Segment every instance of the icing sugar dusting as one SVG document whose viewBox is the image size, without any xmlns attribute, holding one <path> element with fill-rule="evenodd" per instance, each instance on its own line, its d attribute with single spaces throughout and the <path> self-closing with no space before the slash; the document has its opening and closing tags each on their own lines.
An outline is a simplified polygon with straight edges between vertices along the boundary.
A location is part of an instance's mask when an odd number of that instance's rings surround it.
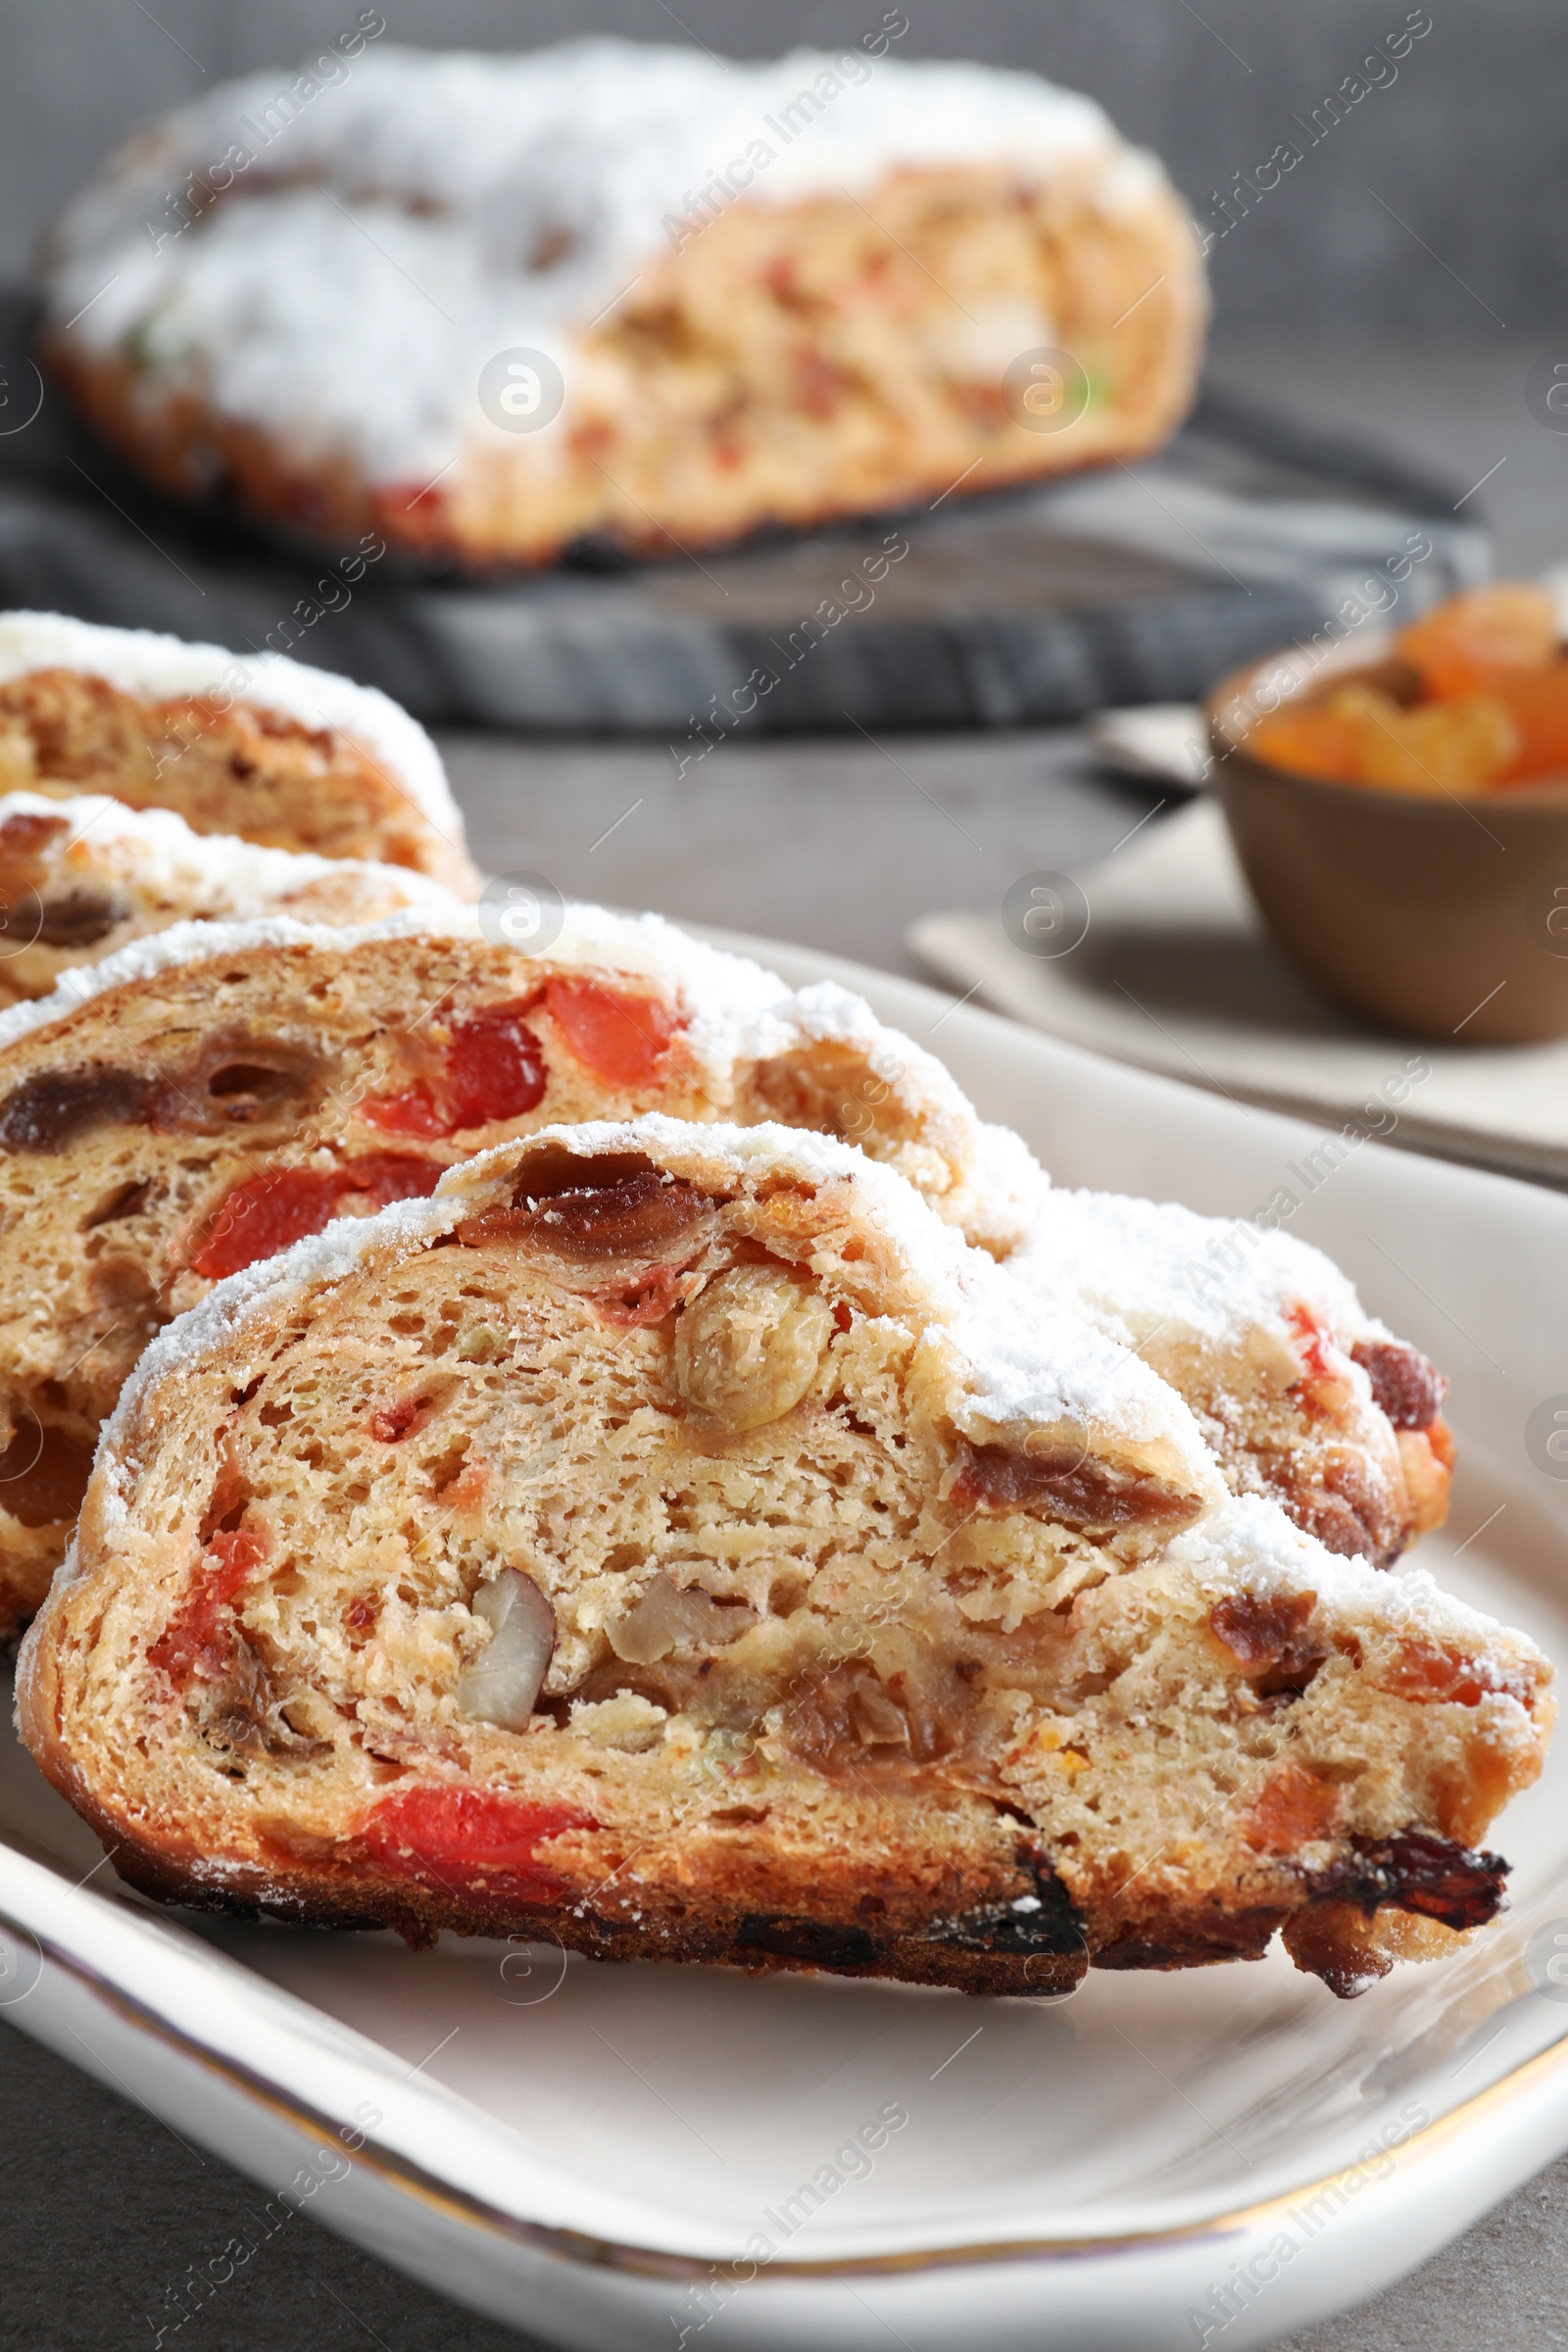
<svg viewBox="0 0 1568 2352">
<path fill-rule="evenodd" d="M 1286 1336 L 1290 1308 L 1298 1301 L 1346 1341 L 1383 1330 L 1367 1315 L 1348 1278 L 1321 1252 L 1291 1236 L 1239 1220 L 1204 1217 L 1179 1205 L 1082 1191 L 1054 1190 L 1039 1198 L 1026 1247 L 1008 1260 L 1008 1274 L 1051 1308 L 1084 1314 L 1132 1346 L 1160 1333 L 1194 1332 L 1215 1345 L 1235 1344 L 1259 1323 Z"/>
<path fill-rule="evenodd" d="M 866 190 L 898 166 L 997 165 L 1040 181 L 1071 169 L 1102 211 L 1126 212 L 1164 184 L 1156 163 L 1122 143 L 1099 106 L 1028 74 L 868 56 L 860 45 L 831 55 L 803 49 L 772 65 L 731 64 L 695 49 L 593 38 L 514 57 L 379 49 L 361 57 L 345 79 L 291 109 L 278 106 L 279 75 L 266 73 L 215 89 L 134 141 L 72 206 L 56 228 L 48 288 L 51 317 L 101 351 L 134 338 L 139 363 L 169 380 L 194 380 L 220 411 L 280 432 L 302 450 L 352 450 L 372 480 L 428 479 L 480 424 L 471 392 L 480 368 L 498 351 L 526 346 L 568 358 L 573 328 L 597 319 L 672 242 L 666 222 L 696 216 L 701 193 L 725 172 L 723 200 L 777 206 L 819 192 Z M 244 201 L 219 201 L 182 231 L 167 206 L 189 172 L 245 190 Z M 172 223 L 156 245 L 145 220 Z"/>
</svg>

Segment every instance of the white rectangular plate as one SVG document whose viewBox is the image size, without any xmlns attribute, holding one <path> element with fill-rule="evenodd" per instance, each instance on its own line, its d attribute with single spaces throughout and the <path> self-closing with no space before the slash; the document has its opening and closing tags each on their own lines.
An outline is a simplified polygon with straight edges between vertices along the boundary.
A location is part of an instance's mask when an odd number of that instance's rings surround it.
<svg viewBox="0 0 1568 2352">
<path fill-rule="evenodd" d="M 0 1996 L 17 2023 L 316 2216 L 450 2295 L 564 2344 L 620 2352 L 681 2345 L 711 2328 L 718 2347 L 1141 2347 L 1257 2344 L 1368 2294 L 1410 2268 L 1568 2144 L 1568 1987 L 1546 1989 L 1543 1953 L 1560 1925 L 1568 1977 L 1568 1750 L 1494 1835 L 1515 1864 L 1511 1909 L 1497 1929 L 1446 1965 L 1405 1968 L 1348 2005 L 1283 1959 L 1168 1976 L 1094 1975 L 1068 1999 L 1030 2004 L 854 1982 L 569 1961 L 554 1950 L 457 1940 L 415 1956 L 394 1939 L 173 1917 L 118 1891 L 93 1840 L 9 1741 L 0 1752 Z M 1554 1194 L 1369 1145 L 1329 1152 L 1306 1126 L 1101 1060 L 908 983 L 766 943 L 721 938 L 800 981 L 838 977 L 949 1062 L 985 1114 L 1019 1127 L 1058 1180 L 1179 1199 L 1203 1211 L 1250 1214 L 1286 1187 L 1302 1200 L 1289 1228 L 1333 1252 L 1372 1306 L 1447 1368 L 1460 1454 L 1452 1533 L 1421 1548 L 1441 1580 L 1568 1658 L 1568 1487 L 1531 1462 L 1525 1423 L 1568 1379 L 1568 1201 Z"/>
</svg>

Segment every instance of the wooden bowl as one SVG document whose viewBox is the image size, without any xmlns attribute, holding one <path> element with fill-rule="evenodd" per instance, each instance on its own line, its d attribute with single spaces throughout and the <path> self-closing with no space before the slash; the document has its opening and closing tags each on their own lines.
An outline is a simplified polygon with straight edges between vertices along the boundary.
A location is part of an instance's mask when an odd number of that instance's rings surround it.
<svg viewBox="0 0 1568 2352">
<path fill-rule="evenodd" d="M 1428 1037 L 1477 1043 L 1523 1043 L 1568 1035 L 1568 776 L 1483 794 L 1405 793 L 1306 777 L 1264 765 L 1246 751 L 1247 736 L 1264 713 L 1352 682 L 1396 690 L 1405 674 L 1389 656 L 1388 640 L 1365 633 L 1323 658 L 1293 650 L 1234 671 L 1212 694 L 1207 709 L 1216 785 L 1237 856 L 1255 899 L 1280 946 L 1334 999 L 1383 1025 Z"/>
</svg>

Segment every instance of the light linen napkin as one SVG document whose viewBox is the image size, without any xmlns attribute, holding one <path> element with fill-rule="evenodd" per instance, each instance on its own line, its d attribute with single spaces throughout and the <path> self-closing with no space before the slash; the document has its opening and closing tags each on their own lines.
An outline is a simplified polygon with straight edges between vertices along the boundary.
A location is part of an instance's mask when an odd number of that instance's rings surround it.
<svg viewBox="0 0 1568 2352">
<path fill-rule="evenodd" d="M 1070 1042 L 1247 1101 L 1307 1116 L 1320 1123 L 1539 1180 L 1568 1183 L 1568 1042 L 1508 1047 L 1429 1041 L 1383 1032 L 1331 1004 L 1274 945 L 1250 902 L 1217 806 L 1205 799 L 1139 833 L 1107 860 L 1076 879 L 1090 918 L 1079 944 L 1054 956 L 1025 951 L 1016 914 L 932 913 L 910 927 L 907 945 L 925 966 L 957 989 L 974 991 L 994 1007 Z M 1068 921 L 1037 945 L 1079 927 Z"/>
</svg>

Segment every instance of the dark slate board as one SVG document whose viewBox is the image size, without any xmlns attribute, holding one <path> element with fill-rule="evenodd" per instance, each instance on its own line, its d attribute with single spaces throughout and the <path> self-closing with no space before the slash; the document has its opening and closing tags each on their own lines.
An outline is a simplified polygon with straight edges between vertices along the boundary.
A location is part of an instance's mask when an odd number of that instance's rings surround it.
<svg viewBox="0 0 1568 2352">
<path fill-rule="evenodd" d="M 1210 391 L 1161 458 L 1023 491 L 943 500 L 932 510 L 650 564 L 578 564 L 488 585 L 417 575 L 383 559 L 352 587 L 317 591 L 327 567 L 220 514 L 195 514 L 143 488 L 80 429 L 26 359 L 26 308 L 14 301 L 0 321 L 0 601 L 261 650 L 268 646 L 384 688 L 427 721 L 670 737 L 677 756 L 733 732 L 1009 726 L 1068 720 L 1102 705 L 1197 699 L 1227 667 L 1317 629 L 1338 604 L 1421 532 L 1432 548 L 1404 582 L 1398 610 L 1407 616 L 1490 571 L 1486 534 L 1453 515 L 1453 488 Z"/>
</svg>

